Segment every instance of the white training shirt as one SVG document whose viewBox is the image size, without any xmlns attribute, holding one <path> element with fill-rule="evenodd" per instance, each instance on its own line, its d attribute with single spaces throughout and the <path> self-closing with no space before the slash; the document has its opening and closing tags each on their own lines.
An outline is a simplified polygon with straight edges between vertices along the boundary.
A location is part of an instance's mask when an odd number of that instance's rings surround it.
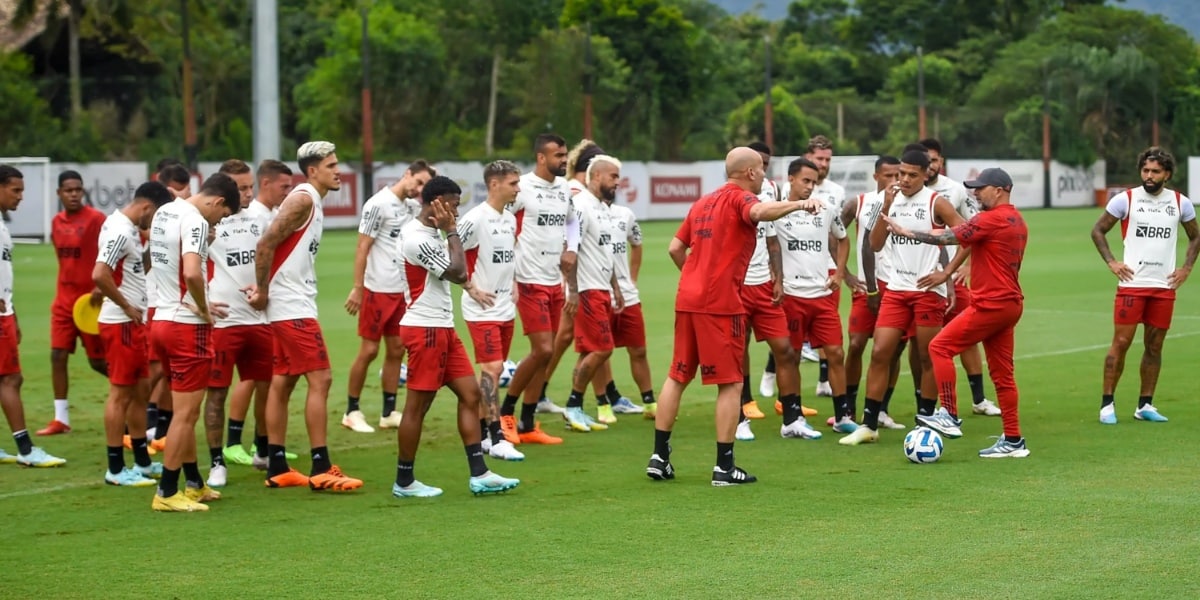
<svg viewBox="0 0 1200 600">
<path fill-rule="evenodd" d="M 400 322 L 401 326 L 443 328 L 454 328 L 453 305 L 449 282 L 441 278 L 451 263 L 448 247 L 438 229 L 424 225 L 417 218 L 407 224 L 401 234 L 405 270 L 409 285 L 406 293 L 407 309 Z"/>
<path fill-rule="evenodd" d="M 255 264 L 257 244 L 269 223 L 269 210 L 255 200 L 243 210 L 220 221 L 217 226 L 217 235 L 210 247 L 209 258 L 212 265 L 212 278 L 210 284 L 211 301 L 227 303 L 229 315 L 215 322 L 215 328 L 268 324 L 266 313 L 251 307 L 247 293 L 242 291 L 256 282 Z"/>
<path fill-rule="evenodd" d="M 266 313 L 270 322 L 276 322 L 303 319 L 316 319 L 318 315 L 316 302 L 317 292 L 317 278 L 315 272 L 315 261 L 321 240 L 323 228 L 323 199 L 310 183 L 302 183 L 293 188 L 291 194 L 304 193 L 312 198 L 312 206 L 308 219 L 301 227 L 287 236 L 278 246 L 270 270 L 269 300 Z"/>
<path fill-rule="evenodd" d="M 964 220 L 969 220 L 979 212 L 979 208 L 976 202 L 970 195 L 963 184 L 948 177 L 939 174 L 938 178 L 931 184 L 926 185 L 947 200 Z M 948 245 L 946 247 L 949 258 L 953 259 L 959 249 L 959 245 Z"/>
<path fill-rule="evenodd" d="M 815 214 L 804 211 L 796 211 L 776 221 L 776 233 L 780 246 L 782 258 L 784 294 L 800 298 L 818 298 L 830 295 L 832 291 L 827 285 L 829 278 L 829 269 L 826 257 L 830 256 L 829 240 L 831 236 L 842 241 L 848 236 L 839 216 L 839 210 L 827 203 Z"/>
<path fill-rule="evenodd" d="M 816 186 L 810 196 L 811 199 L 816 199 L 820 200 L 832 208 L 840 214 L 846 200 L 844 187 L 828 178 L 826 178 Z M 826 262 L 828 271 L 836 268 L 836 263 L 831 254 Z"/>
<path fill-rule="evenodd" d="M 471 322 L 509 322 L 516 318 L 516 308 L 512 297 L 515 268 L 516 220 L 513 215 L 504 210 L 498 211 L 485 202 L 471 209 L 458 221 L 457 228 L 466 256 L 468 272 L 474 286 L 494 295 L 494 305 L 488 308 L 481 305 L 464 292 L 461 298 L 463 318 Z"/>
<path fill-rule="evenodd" d="M 145 247 L 142 243 L 138 227 L 125 215 L 119 210 L 107 216 L 98 239 L 98 251 L 97 262 L 106 264 L 112 269 L 114 282 L 121 294 L 129 304 L 144 314 L 147 308 L 146 277 L 143 267 L 143 254 Z M 124 311 L 112 300 L 106 296 L 102 303 L 98 321 L 107 324 L 118 324 L 132 321 Z"/>
<path fill-rule="evenodd" d="M 12 262 L 13 241 L 9 230 L 4 222 L 0 218 L 0 300 L 4 301 L 5 306 L 4 310 L 0 312 L 0 316 L 14 315 L 13 298 L 14 276 Z"/>
<path fill-rule="evenodd" d="M 553 182 L 548 182 L 531 172 L 522 176 L 519 183 L 520 189 L 515 202 L 511 207 L 518 220 L 520 232 L 518 236 L 515 277 L 517 282 L 549 286 L 560 285 L 562 281 L 560 261 L 566 239 L 567 222 L 571 206 L 571 193 L 567 181 L 557 176 Z"/>
<path fill-rule="evenodd" d="M 880 254 L 886 254 L 889 268 L 888 290 L 916 292 L 924 291 L 916 284 L 919 279 L 939 269 L 940 247 L 890 233 L 888 239 Z M 923 187 L 914 197 L 908 197 L 897 191 L 889 215 L 890 219 L 902 227 L 911 231 L 930 232 L 934 227 L 934 200 L 939 196 L 928 187 Z M 947 294 L 946 283 L 929 290 L 943 296 Z"/>
<path fill-rule="evenodd" d="M 857 272 L 859 277 L 865 279 L 865 271 L 863 265 L 863 255 L 862 246 L 870 228 L 874 226 L 878 219 L 878 215 L 884 200 L 884 194 L 880 190 L 859 195 L 856 199 L 857 204 L 855 216 L 856 236 L 858 247 L 854 249 L 857 262 Z M 887 259 L 887 253 L 883 251 L 875 253 L 875 277 L 877 281 L 889 282 Z M 885 241 L 885 246 L 889 242 Z"/>
<path fill-rule="evenodd" d="M 190 309 L 198 304 L 187 289 L 183 274 L 183 256 L 187 254 L 198 254 L 205 281 L 205 295 L 207 300 L 208 223 L 196 207 L 185 199 L 177 199 L 158 209 L 154 216 L 150 241 L 150 253 L 153 266 L 148 276 L 154 280 L 157 304 L 154 320 L 190 324 L 206 324 L 205 320 Z"/>
<path fill-rule="evenodd" d="M 368 251 L 364 279 L 364 285 L 367 290 L 379 293 L 402 293 L 406 286 L 401 267 L 403 263 L 399 242 L 400 233 L 404 225 L 413 218 L 410 208 L 406 201 L 399 198 L 389 187 L 385 187 L 369 199 L 364 206 L 358 233 L 372 238 L 374 242 Z"/>
<path fill-rule="evenodd" d="M 609 207 L 616 233 L 611 243 L 613 252 L 614 268 L 625 306 L 632 306 L 640 303 L 639 292 L 637 285 L 632 279 L 630 260 L 630 251 L 632 247 L 640 247 L 642 243 L 642 233 L 633 211 L 626 206 L 613 204 Z M 613 298 L 614 307 L 617 299 Z"/>
<path fill-rule="evenodd" d="M 769 254 L 766 243 L 767 238 L 776 237 L 775 222 L 763 221 L 756 225 L 756 245 L 748 266 L 744 282 L 744 286 L 755 286 L 764 284 L 771 281 Z M 761 192 L 758 197 L 761 202 L 771 202 L 778 201 L 778 189 L 774 181 L 768 179 L 764 182 Z"/>
<path fill-rule="evenodd" d="M 614 258 L 611 246 L 615 233 L 609 206 L 598 199 L 588 190 L 584 190 L 574 197 L 574 207 L 578 215 L 581 231 L 576 274 L 579 291 L 596 290 L 611 291 Z"/>
<path fill-rule="evenodd" d="M 1123 244 L 1123 262 L 1135 272 L 1131 281 L 1119 281 L 1118 288 L 1153 288 L 1170 289 L 1167 277 L 1176 270 L 1178 225 L 1196 219 L 1195 209 L 1189 198 L 1176 191 L 1164 188 L 1156 195 L 1151 195 L 1140 186 L 1112 196 L 1106 207 L 1106 211 L 1121 221 Z"/>
</svg>

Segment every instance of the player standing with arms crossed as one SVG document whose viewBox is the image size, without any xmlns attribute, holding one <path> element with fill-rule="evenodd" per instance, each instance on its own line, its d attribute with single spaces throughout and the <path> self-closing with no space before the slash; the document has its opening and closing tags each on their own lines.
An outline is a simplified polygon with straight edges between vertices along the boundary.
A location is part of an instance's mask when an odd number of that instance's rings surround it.
<svg viewBox="0 0 1200 600">
<path fill-rule="evenodd" d="M 1138 164 L 1143 185 L 1112 197 L 1091 233 L 1092 240 L 1111 271 L 1119 279 L 1114 307 L 1114 338 L 1105 360 L 1100 417 L 1101 424 L 1117 423 L 1114 400 L 1115 391 L 1123 371 L 1125 358 L 1139 324 L 1143 324 L 1144 350 L 1141 365 L 1141 387 L 1134 419 L 1152 422 L 1166 422 L 1167 418 L 1153 406 L 1153 397 L 1161 367 L 1163 345 L 1172 319 L 1177 289 L 1187 280 L 1200 252 L 1200 228 L 1197 224 L 1194 206 L 1186 196 L 1164 187 L 1173 175 L 1175 164 L 1174 157 L 1160 147 L 1150 147 L 1140 155 Z M 1116 260 L 1105 236 L 1120 221 L 1124 248 L 1122 260 Z M 1184 266 L 1176 268 L 1176 232 L 1180 226 L 1185 231 L 1188 241 Z"/>
</svg>

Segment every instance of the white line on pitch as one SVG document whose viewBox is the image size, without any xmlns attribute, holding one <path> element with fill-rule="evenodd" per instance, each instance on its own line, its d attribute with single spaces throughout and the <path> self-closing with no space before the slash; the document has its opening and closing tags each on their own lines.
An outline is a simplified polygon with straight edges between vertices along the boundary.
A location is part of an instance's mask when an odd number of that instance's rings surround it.
<svg viewBox="0 0 1200 600">
<path fill-rule="evenodd" d="M 1112 312 L 1062 310 L 1054 309 L 1035 309 L 1025 308 L 1024 313 L 1048 314 L 1053 315 L 1074 315 L 1104 317 L 1111 317 Z M 1172 319 L 1179 320 L 1200 320 L 1200 315 L 1183 315 L 1175 314 Z"/>
</svg>

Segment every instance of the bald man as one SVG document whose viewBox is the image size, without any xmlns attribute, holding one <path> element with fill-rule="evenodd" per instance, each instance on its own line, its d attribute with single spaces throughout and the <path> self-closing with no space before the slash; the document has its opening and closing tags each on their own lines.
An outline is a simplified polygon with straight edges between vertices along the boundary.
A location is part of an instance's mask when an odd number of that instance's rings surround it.
<svg viewBox="0 0 1200 600">
<path fill-rule="evenodd" d="M 717 385 L 716 413 L 717 459 L 712 476 L 712 486 L 727 486 L 754 483 L 757 479 L 735 465 L 733 451 L 735 431 L 741 414 L 740 398 L 744 373 L 742 360 L 746 336 L 745 309 L 740 298 L 742 284 L 756 241 L 757 224 L 762 221 L 774 221 L 798 210 L 817 211 L 822 203 L 812 200 L 783 203 L 760 203 L 757 196 L 761 191 L 765 175 L 762 157 L 750 147 L 737 147 L 726 156 L 727 184 L 696 202 L 670 244 L 669 254 L 681 273 L 676 302 L 674 353 L 669 376 L 659 397 L 654 450 L 645 472 L 653 480 L 673 480 L 669 441 L 683 392 L 699 370 L 704 385 Z"/>
</svg>

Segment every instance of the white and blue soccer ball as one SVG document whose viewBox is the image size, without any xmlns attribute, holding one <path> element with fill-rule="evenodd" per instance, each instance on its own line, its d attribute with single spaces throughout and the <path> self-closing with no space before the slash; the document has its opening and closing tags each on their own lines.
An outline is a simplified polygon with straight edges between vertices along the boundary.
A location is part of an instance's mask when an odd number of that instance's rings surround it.
<svg viewBox="0 0 1200 600">
<path fill-rule="evenodd" d="M 925 464 L 937 462 L 941 457 L 943 450 L 943 439 L 937 431 L 922 426 L 909 431 L 904 440 L 904 455 L 910 461 L 917 464 Z"/>
<path fill-rule="evenodd" d="M 517 363 L 510 360 L 506 360 L 503 365 L 503 367 L 499 377 L 499 387 L 506 388 L 510 383 L 514 374 L 518 367 Z"/>
</svg>

